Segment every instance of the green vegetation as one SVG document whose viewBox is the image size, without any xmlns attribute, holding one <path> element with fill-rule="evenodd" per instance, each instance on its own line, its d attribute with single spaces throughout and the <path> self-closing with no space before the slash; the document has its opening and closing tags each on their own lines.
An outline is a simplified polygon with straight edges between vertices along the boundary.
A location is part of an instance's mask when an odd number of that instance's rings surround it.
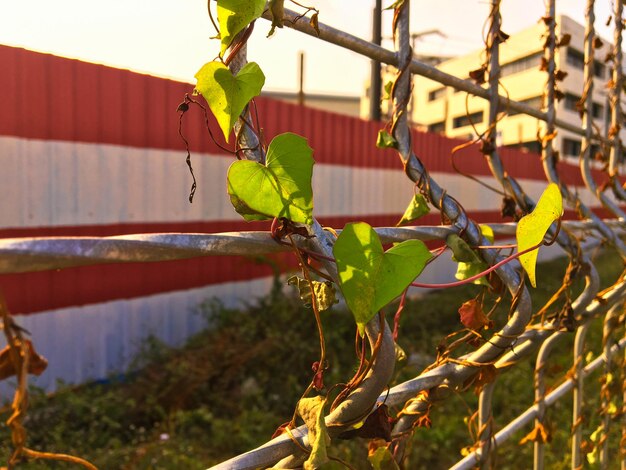
<svg viewBox="0 0 626 470">
<path fill-rule="evenodd" d="M 207 329 L 190 339 L 184 348 L 172 349 L 155 340 L 148 341 L 134 368 L 139 371 L 107 384 L 64 387 L 50 397 L 34 391 L 25 425 L 29 433 L 28 444 L 35 449 L 68 453 L 86 458 L 102 469 L 202 469 L 265 442 L 279 425 L 291 418 L 299 396 L 312 378 L 311 366 L 319 354 L 314 315 L 296 297 L 283 295 L 282 280 L 267 297 L 243 310 L 228 310 L 213 300 L 202 306 L 199 313 L 207 318 Z M 397 373 L 396 383 L 415 375 L 434 358 L 437 346 L 446 335 L 462 328 L 457 310 L 464 301 L 476 296 L 482 288 L 475 285 L 466 286 L 429 293 L 407 302 L 400 327 L 399 343 L 409 357 L 408 364 Z M 459 450 L 473 443 L 465 422 L 476 407 L 476 397 L 471 389 L 431 409 L 432 429 L 417 428 L 408 456 L 407 468 L 445 468 L 460 458 Z M 357 367 L 354 350 L 354 320 L 346 310 L 336 306 L 322 314 L 331 368 L 324 377 L 327 384 L 345 381 Z M 497 428 L 533 403 L 532 374 L 534 362 L 531 358 L 499 377 L 494 407 Z M 571 400 L 565 400 L 549 410 L 554 440 L 547 447 L 547 468 L 569 468 L 568 457 Z M 543 305 L 560 286 L 567 264 L 564 259 L 541 265 L 539 287 L 532 290 L 534 305 Z M 532 444 L 518 445 L 519 440 L 529 431 L 530 427 L 498 450 L 497 468 L 516 469 L 532 455 Z M 367 468 L 367 443 L 360 439 L 345 441 L 334 439 L 329 449 L 330 456 L 339 456 L 357 468 Z M 559 344 L 548 371 L 552 386 L 571 366 L 571 334 Z M 586 439 L 598 425 L 598 373 L 588 381 L 590 400 L 584 405 Z M 610 285 L 620 273 L 621 262 L 614 252 L 606 251 L 595 259 L 602 275 L 603 286 Z M 600 346 L 601 322 L 595 321 L 588 342 L 596 353 Z M 28 463 L 22 466 L 29 469 L 74 468 L 66 463 Z M 8 430 L 3 427 L 1 457 L 4 461 L 11 451 Z M 496 328 L 506 319 L 506 311 L 496 312 Z M 614 432 L 610 441 L 614 453 L 618 438 Z M 342 468 L 332 462 L 322 468 Z"/>
</svg>

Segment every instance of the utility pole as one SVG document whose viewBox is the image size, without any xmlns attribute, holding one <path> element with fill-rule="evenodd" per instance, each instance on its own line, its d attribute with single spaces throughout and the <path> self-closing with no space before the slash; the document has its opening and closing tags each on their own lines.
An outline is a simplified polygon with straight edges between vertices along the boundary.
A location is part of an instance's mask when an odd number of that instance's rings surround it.
<svg viewBox="0 0 626 470">
<path fill-rule="evenodd" d="M 298 104 L 303 106 L 305 102 L 304 87 L 304 52 L 300 50 L 299 55 L 299 79 L 298 100 Z"/>
<path fill-rule="evenodd" d="M 370 120 L 379 121 L 381 120 L 381 110 L 380 106 L 382 81 L 381 76 L 381 66 L 380 62 L 372 61 L 371 66 L 370 93 L 369 92 L 370 106 Z M 373 11 L 373 22 L 372 41 L 374 44 L 381 45 L 382 38 L 381 27 L 382 0 L 376 0 L 375 7 Z"/>
</svg>

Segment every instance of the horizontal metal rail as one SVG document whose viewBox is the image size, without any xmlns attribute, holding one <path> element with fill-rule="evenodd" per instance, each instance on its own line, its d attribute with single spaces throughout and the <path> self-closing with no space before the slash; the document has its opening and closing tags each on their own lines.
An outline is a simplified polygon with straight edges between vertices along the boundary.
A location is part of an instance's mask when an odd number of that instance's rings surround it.
<svg viewBox="0 0 626 470">
<path fill-rule="evenodd" d="M 108 237 L 52 237 L 0 239 L 0 274 L 32 272 L 65 268 L 75 266 L 114 263 L 167 261 L 207 256 L 232 255 L 242 256 L 267 254 L 292 251 L 290 246 L 277 243 L 268 232 L 226 232 L 213 234 L 168 233 L 138 234 Z M 414 227 L 384 227 L 375 229 L 384 243 L 390 243 L 413 239 L 425 241 L 434 240 L 445 240 L 448 235 L 458 230 L 451 226 L 418 226 Z M 492 227 L 495 236 L 511 236 L 515 234 L 516 223 L 507 224 L 484 224 Z M 596 230 L 594 224 L 588 221 L 564 221 L 563 226 L 571 230 L 578 231 Z M 608 226 L 621 227 L 618 220 L 606 220 Z M 305 240 L 300 239 L 301 245 L 305 246 Z M 337 229 L 336 233 L 341 233 L 341 229 Z M 299 237 L 293 237 L 297 242 Z"/>
</svg>

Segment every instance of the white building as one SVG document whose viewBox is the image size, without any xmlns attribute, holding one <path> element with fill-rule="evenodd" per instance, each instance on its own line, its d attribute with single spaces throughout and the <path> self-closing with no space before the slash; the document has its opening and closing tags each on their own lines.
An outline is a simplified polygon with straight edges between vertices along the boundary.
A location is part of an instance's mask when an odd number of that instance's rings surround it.
<svg viewBox="0 0 626 470">
<path fill-rule="evenodd" d="M 458 138 L 473 138 L 487 128 L 489 101 L 415 75 L 413 83 L 414 92 L 411 119 L 414 125 L 420 128 Z M 546 30 L 545 23 L 541 22 L 512 36 L 500 46 L 501 79 L 502 86 L 500 93 L 539 109 L 542 105 L 542 98 L 546 88 L 547 73 L 540 70 L 540 62 L 544 54 L 543 43 Z M 556 68 L 568 74 L 558 85 L 564 96 L 557 104 L 557 118 L 580 127 L 582 121 L 576 105 L 583 92 L 583 55 L 584 27 L 565 15 L 557 16 L 557 39 L 568 33 L 571 37 L 569 45 L 558 48 L 556 54 Z M 541 145 L 537 137 L 542 134 L 542 122 L 532 117 L 509 110 L 506 117 L 498 123 L 498 145 L 522 147 L 534 152 L 540 152 Z M 613 47 L 610 41 L 604 41 L 603 45 L 595 50 L 595 75 L 593 91 L 593 120 L 602 135 L 606 135 L 610 118 L 607 84 L 611 73 L 610 66 L 604 63 L 607 52 Z M 480 50 L 442 62 L 437 67 L 446 73 L 469 80 L 469 72 L 479 68 L 485 60 L 485 50 Z M 578 157 L 581 149 L 581 137 L 565 130 L 559 130 L 555 144 L 561 155 L 567 157 Z"/>
</svg>

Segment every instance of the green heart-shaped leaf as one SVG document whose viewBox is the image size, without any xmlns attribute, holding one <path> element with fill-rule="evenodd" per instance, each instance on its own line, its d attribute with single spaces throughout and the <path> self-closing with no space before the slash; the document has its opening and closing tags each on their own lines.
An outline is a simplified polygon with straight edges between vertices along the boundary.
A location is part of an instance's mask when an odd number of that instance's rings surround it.
<svg viewBox="0 0 626 470">
<path fill-rule="evenodd" d="M 217 14 L 220 31 L 221 45 L 221 54 L 224 53 L 236 35 L 251 22 L 262 15 L 265 7 L 265 0 L 217 0 Z"/>
<path fill-rule="evenodd" d="M 563 212 L 562 196 L 559 187 L 555 184 L 551 182 L 542 194 L 534 210 L 529 214 L 519 220 L 516 231 L 516 236 L 519 253 L 538 244 L 542 241 L 551 224 L 562 216 Z M 527 273 L 532 286 L 536 288 L 536 280 L 535 271 L 538 252 L 538 248 L 520 256 L 519 260 L 522 266 Z"/>
<path fill-rule="evenodd" d="M 365 324 L 371 320 L 379 310 L 401 294 L 406 288 L 422 271 L 432 255 L 420 240 L 407 240 L 394 246 L 385 252 L 377 234 L 367 223 L 348 223 L 336 241 L 333 250 L 337 265 L 341 289 L 348 305 L 356 320 L 359 330 L 363 334 Z"/>
<path fill-rule="evenodd" d="M 313 198 L 311 182 L 313 164 L 312 151 L 304 137 L 291 133 L 284 133 L 274 138 L 268 147 L 265 165 L 252 161 L 244 160 L 235 162 L 230 166 L 227 176 L 229 194 L 235 210 L 247 220 L 261 220 L 271 218 L 286 218 L 294 222 L 312 224 Z"/>
<path fill-rule="evenodd" d="M 488 266 L 468 244 L 456 234 L 452 233 L 446 239 L 446 243 L 453 253 L 452 260 L 458 263 L 455 278 L 459 280 L 463 280 L 476 275 L 488 269 Z M 489 286 L 488 281 L 483 277 L 473 281 L 473 284 Z M 481 226 L 481 231 L 486 238 L 489 238 L 489 232 L 490 228 L 486 226 Z"/>
<path fill-rule="evenodd" d="M 246 64 L 235 77 L 223 63 L 214 61 L 206 64 L 194 75 L 197 80 L 196 91 L 203 96 L 215 116 L 227 142 L 232 128 L 242 112 L 251 99 L 260 94 L 265 81 L 265 77 L 259 66 L 253 62 Z"/>
<path fill-rule="evenodd" d="M 407 208 L 404 214 L 401 219 L 395 226 L 400 226 L 409 223 L 430 212 L 430 209 L 426 200 L 422 194 L 416 194 Z"/>
</svg>

